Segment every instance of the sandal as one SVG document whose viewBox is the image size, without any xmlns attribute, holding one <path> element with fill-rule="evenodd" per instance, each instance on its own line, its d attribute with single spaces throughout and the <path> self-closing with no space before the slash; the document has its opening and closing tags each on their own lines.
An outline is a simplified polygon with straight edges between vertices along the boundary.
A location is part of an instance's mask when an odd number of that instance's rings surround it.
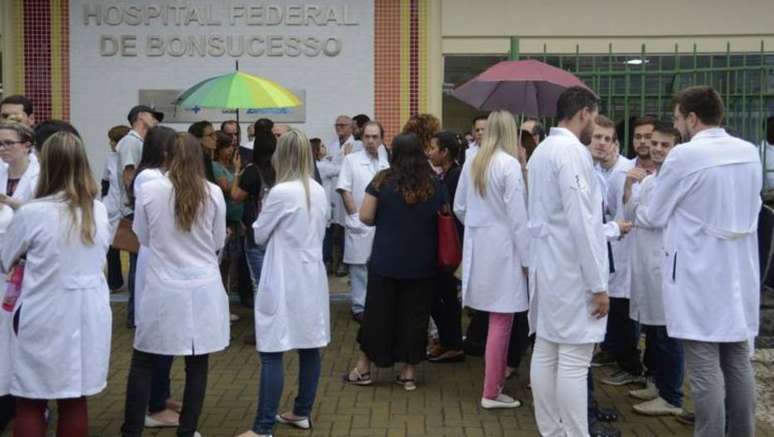
<svg viewBox="0 0 774 437">
<path fill-rule="evenodd" d="M 396 378 L 396 383 L 403 386 L 403 388 L 407 391 L 413 391 L 417 389 L 415 379 L 411 378 L 402 378 L 399 374 Z"/>
<path fill-rule="evenodd" d="M 356 367 L 350 373 L 343 376 L 343 382 L 356 385 L 363 386 L 371 385 L 373 381 L 370 376 L 370 372 L 366 372 L 362 374 L 360 374 Z"/>
</svg>

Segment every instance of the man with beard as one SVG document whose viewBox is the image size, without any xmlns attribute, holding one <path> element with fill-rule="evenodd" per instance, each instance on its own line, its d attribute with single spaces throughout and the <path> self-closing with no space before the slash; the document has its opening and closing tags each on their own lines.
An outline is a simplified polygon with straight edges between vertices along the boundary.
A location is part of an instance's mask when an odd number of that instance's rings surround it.
<svg viewBox="0 0 774 437">
<path fill-rule="evenodd" d="M 561 94 L 557 103 L 558 127 L 552 128 L 547 139 L 537 147 L 528 164 L 529 176 L 529 230 L 532 238 L 529 265 L 530 308 L 529 312 L 530 330 L 537 334 L 531 364 L 531 378 L 536 420 L 539 432 L 544 436 L 567 435 L 588 435 L 587 388 L 588 369 L 595 344 L 604 338 L 609 302 L 607 292 L 609 264 L 603 225 L 603 199 L 600 183 L 595 174 L 591 156 L 585 145 L 590 143 L 600 101 L 594 93 L 583 87 L 571 87 Z"/>
<path fill-rule="evenodd" d="M 636 222 L 636 228 L 632 236 L 630 318 L 640 324 L 646 336 L 644 362 L 654 382 L 648 381 L 644 389 L 629 391 L 630 396 L 645 401 L 632 407 L 639 413 L 647 415 L 674 415 L 682 413 L 683 353 L 681 343 L 667 334 L 662 291 L 663 230 L 652 227 L 644 218 L 644 212 L 648 209 L 650 196 L 658 173 L 649 176 L 641 168 L 632 168 L 627 175 L 624 192 L 626 216 Z M 652 135 L 650 156 L 659 169 L 668 154 L 680 140 L 680 134 L 670 123 L 658 121 Z"/>
<path fill-rule="evenodd" d="M 632 143 L 635 153 L 635 166 L 644 169 L 649 174 L 653 174 L 656 170 L 656 166 L 650 156 L 650 151 L 651 139 L 656 119 L 649 116 L 634 119 L 632 126 L 633 130 Z"/>
<path fill-rule="evenodd" d="M 672 150 L 659 170 L 645 217 L 654 228 L 664 228 L 664 255 L 662 259 L 664 309 L 668 336 L 682 340 L 695 408 L 695 435 L 704 437 L 755 436 L 755 384 L 748 341 L 758 335 L 760 287 L 758 244 L 756 231 L 761 204 L 762 170 L 758 149 L 746 141 L 732 137 L 720 126 L 724 113 L 723 101 L 715 90 L 705 85 L 683 89 L 674 99 L 674 126 L 687 141 Z"/>
</svg>

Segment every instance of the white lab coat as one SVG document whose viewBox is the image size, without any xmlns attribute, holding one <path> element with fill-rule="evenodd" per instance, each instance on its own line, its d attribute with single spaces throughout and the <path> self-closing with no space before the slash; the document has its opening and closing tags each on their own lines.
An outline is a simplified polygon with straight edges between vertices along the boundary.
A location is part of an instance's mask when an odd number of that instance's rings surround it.
<svg viewBox="0 0 774 437">
<path fill-rule="evenodd" d="M 39 162 L 32 152 L 29 156 L 30 161 L 27 169 L 20 179 L 12 198 L 26 203 L 34 198 L 39 172 Z M 12 328 L 12 313 L 6 311 L 0 310 L 0 350 L 4 351 L 9 350 L 12 337 L 11 326 Z M 0 359 L 0 393 L 8 393 L 9 388 L 11 365 L 10 361 L 4 362 Z M 8 164 L 0 160 L 0 193 L 6 193 L 8 177 Z M 1 209 L 4 223 L 3 233 L 8 226 L 13 216 L 13 211 L 10 207 L 3 205 Z M 3 287 L 0 295 L 4 294 L 5 281 L 0 282 Z"/>
<path fill-rule="evenodd" d="M 389 162 L 386 149 L 381 145 L 377 152 L 377 159 L 372 159 L 365 150 L 350 154 L 344 158 L 338 180 L 337 191 L 351 192 L 356 208 L 356 213 L 362 204 L 367 186 L 379 171 L 389 168 Z M 370 257 L 376 227 L 367 227 L 367 230 L 360 232 L 353 232 L 348 226 L 345 230 L 345 240 L 343 262 L 347 264 L 365 265 Z"/>
<path fill-rule="evenodd" d="M 0 256 L 0 270 L 5 275 L 23 254 L 27 255 L 21 295 L 14 310 L 19 313 L 18 333 L 12 334 L 9 347 L 3 349 L 3 357 L 0 361 L 0 393 L 36 399 L 60 399 L 94 395 L 106 387 L 111 343 L 112 316 L 109 301 L 109 290 L 102 270 L 111 238 L 106 210 L 99 201 L 94 201 L 93 208 L 96 232 L 93 245 L 85 245 L 81 242 L 79 230 L 73 231 L 67 205 L 57 196 L 50 196 L 28 202 L 17 211 L 4 239 Z M 10 325 L 3 324 L 2 329 L 9 329 Z"/>
<path fill-rule="evenodd" d="M 12 199 L 26 202 L 34 198 L 40 169 L 38 161 L 34 154 L 30 154 L 28 166 L 24 173 L 21 177 L 13 194 Z M 8 174 L 8 164 L 0 160 L 0 193 L 5 194 L 7 190 Z"/>
<path fill-rule="evenodd" d="M 353 144 L 352 153 L 363 150 L 362 142 L 354 139 L 354 136 L 350 135 L 343 143 L 337 138 L 327 145 L 327 154 L 325 159 L 333 164 L 333 170 L 336 175 L 333 179 L 333 187 L 338 187 L 338 178 L 345 156 L 343 152 L 344 145 L 348 143 Z M 331 200 L 333 206 L 332 213 L 332 222 L 345 227 L 347 215 L 341 198 L 338 194 L 334 193 Z"/>
<path fill-rule="evenodd" d="M 140 309 L 140 304 L 145 286 L 145 273 L 149 255 L 148 247 L 141 244 L 139 248 L 136 263 L 134 289 L 135 325 L 142 315 Z M 133 191 L 135 198 L 138 198 L 142 190 L 142 186 L 149 181 L 163 178 L 164 176 L 160 169 L 145 169 L 137 174 L 133 183 Z M 119 217 L 120 220 L 120 210 L 118 210 Z"/>
<path fill-rule="evenodd" d="M 103 175 L 103 180 L 108 180 L 109 186 L 107 195 L 103 197 L 102 201 L 106 208 L 110 222 L 112 234 L 114 234 L 117 229 L 121 216 L 122 207 L 121 202 L 121 194 L 122 174 L 119 174 L 118 168 L 119 162 L 119 157 L 118 152 L 110 151 L 106 159 Z"/>
<path fill-rule="evenodd" d="M 335 198 L 340 196 L 336 192 L 336 187 L 335 183 L 339 173 L 338 174 L 339 169 L 333 162 L 325 159 L 317 161 L 317 165 L 323 187 L 330 207 L 329 208 L 326 227 L 331 225 L 332 219 L 333 202 Z"/>
<path fill-rule="evenodd" d="M 221 188 L 207 181 L 209 199 L 188 233 L 180 230 L 175 223 L 174 204 L 174 190 L 170 180 L 165 177 L 145 182 L 136 198 L 133 229 L 142 245 L 148 248 L 149 253 L 145 275 L 145 283 L 139 308 L 134 344 L 135 349 L 150 353 L 181 356 L 207 354 L 225 349 L 229 342 L 230 328 L 228 298 L 222 283 L 216 252 L 224 246 L 226 231 L 226 207 Z"/>
<path fill-rule="evenodd" d="M 637 185 L 639 190 L 633 191 L 629 201 L 625 206 L 625 218 L 635 224 L 630 234 L 632 251 L 631 256 L 631 279 L 630 318 L 643 324 L 654 326 L 666 326 L 662 286 L 662 264 L 664 256 L 663 235 L 663 230 L 655 227 L 647 220 L 646 212 L 650 204 L 656 176 L 650 175 Z"/>
<path fill-rule="evenodd" d="M 500 150 L 492 156 L 487 172 L 486 196 L 482 198 L 475 187 L 471 170 L 473 159 L 465 162 L 458 184 L 453 207 L 456 216 L 465 227 L 463 247 L 462 274 L 462 298 L 464 306 L 484 311 L 503 313 L 521 312 L 528 310 L 528 292 L 522 268 L 527 266 L 529 241 L 527 229 L 526 192 L 521 167 L 517 159 Z"/>
<path fill-rule="evenodd" d="M 478 151 L 480 147 L 478 143 L 472 142 L 474 143 L 469 144 L 468 148 L 465 151 L 465 160 L 466 162 L 473 159 Z"/>
<path fill-rule="evenodd" d="M 530 248 L 530 310 L 529 314 L 530 330 L 543 339 L 557 343 L 579 344 L 600 342 L 604 338 L 607 318 L 596 319 L 592 314 L 594 310 L 592 303 L 593 293 L 607 290 L 609 270 L 606 242 L 603 228 L 601 187 L 593 168 L 591 155 L 574 134 L 565 128 L 552 128 L 548 137 L 537 147 L 528 164 L 529 174 L 529 223 L 528 228 L 532 237 Z"/>
<path fill-rule="evenodd" d="M 610 274 L 608 290 L 609 297 L 616 298 L 630 298 L 631 278 L 630 255 L 632 250 L 631 237 L 627 235 L 619 236 L 611 239 L 610 243 L 614 267 L 614 272 Z M 620 155 L 615 165 L 609 170 L 600 170 L 606 182 L 605 204 L 606 208 L 606 221 L 611 224 L 615 220 L 620 220 L 624 218 L 623 199 L 623 192 L 627 172 L 634 167 L 634 162 Z"/>
<path fill-rule="evenodd" d="M 762 152 L 764 153 L 765 163 L 764 161 L 766 172 L 765 178 L 766 182 L 766 189 L 770 190 L 774 188 L 774 144 L 769 144 L 765 139 L 762 144 Z"/>
<path fill-rule="evenodd" d="M 679 145 L 672 150 L 659 171 L 645 217 L 655 227 L 664 227 L 663 290 L 667 330 L 670 337 L 709 342 L 733 342 L 746 341 L 758 334 L 760 289 L 757 231 L 758 216 L 761 206 L 762 168 L 757 148 L 746 141 L 732 137 L 720 128 L 710 128 L 696 134 L 690 142 Z"/>
<path fill-rule="evenodd" d="M 256 244 L 267 246 L 255 304 L 255 329 L 257 350 L 261 352 L 277 352 L 298 349 L 325 347 L 330 341 L 330 313 L 327 275 L 322 258 L 322 249 L 328 205 L 323 188 L 310 177 L 309 184 L 309 207 L 307 207 L 305 192 L 301 181 L 293 181 L 276 184 L 269 192 L 257 221 L 253 225 Z"/>
<path fill-rule="evenodd" d="M 13 335 L 12 330 L 12 312 L 10 312 L 0 309 L 0 351 L 10 351 L 11 340 Z M 0 395 L 8 394 L 9 390 L 11 375 L 10 352 L 7 359 L 0 359 Z M 0 248 L 3 248 L 5 233 L 13 218 L 14 212 L 12 208 L 6 205 L 0 205 Z"/>
</svg>

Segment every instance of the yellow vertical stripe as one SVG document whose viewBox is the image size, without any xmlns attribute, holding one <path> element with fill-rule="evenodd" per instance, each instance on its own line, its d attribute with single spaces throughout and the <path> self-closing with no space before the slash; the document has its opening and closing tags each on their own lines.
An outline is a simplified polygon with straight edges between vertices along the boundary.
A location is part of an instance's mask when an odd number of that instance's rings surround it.
<svg viewBox="0 0 774 437">
<path fill-rule="evenodd" d="M 409 78 L 410 48 L 410 0 L 401 0 L 401 17 L 400 22 L 401 26 L 400 39 L 400 120 L 401 128 L 409 116 L 409 104 L 410 82 Z"/>
<path fill-rule="evenodd" d="M 63 118 L 63 106 L 62 61 L 62 25 L 61 0 L 50 0 L 50 32 L 51 38 L 50 45 L 51 59 L 50 63 L 51 97 L 51 114 L 52 118 Z"/>
<path fill-rule="evenodd" d="M 15 0 L 14 5 L 16 12 L 16 57 L 16 80 L 15 93 L 24 95 L 26 91 L 25 86 L 24 48 L 24 39 L 25 39 L 23 22 L 24 22 L 23 0 Z"/>
</svg>

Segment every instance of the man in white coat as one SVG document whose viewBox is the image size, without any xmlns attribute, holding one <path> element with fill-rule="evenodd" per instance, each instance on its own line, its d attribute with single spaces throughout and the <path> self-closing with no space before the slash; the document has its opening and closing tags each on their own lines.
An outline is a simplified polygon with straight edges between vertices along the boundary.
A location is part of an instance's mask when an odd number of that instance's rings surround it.
<svg viewBox="0 0 774 437">
<path fill-rule="evenodd" d="M 633 168 L 628 172 L 625 184 L 624 197 L 626 217 L 634 221 L 636 228 L 632 235 L 631 275 L 630 318 L 640 324 L 646 336 L 646 346 L 644 362 L 655 382 L 648 381 L 645 388 L 628 392 L 630 396 L 645 401 L 632 407 L 639 413 L 649 415 L 673 415 L 682 413 L 684 356 L 681 342 L 667 334 L 662 291 L 663 230 L 652 226 L 643 213 L 648 209 L 656 175 L 648 175 L 642 168 Z M 669 123 L 656 121 L 652 135 L 650 155 L 658 170 L 671 150 L 680 139 L 680 133 Z"/>
<path fill-rule="evenodd" d="M 334 126 L 337 138 L 326 146 L 327 151 L 327 155 L 325 159 L 333 164 L 333 168 L 337 175 L 340 171 L 344 158 L 351 153 L 362 150 L 362 143 L 354 139 L 352 125 L 352 118 L 346 115 L 341 115 L 336 118 Z M 347 275 L 347 265 L 339 258 L 339 254 L 343 254 L 345 244 L 343 227 L 345 226 L 347 214 L 340 196 L 333 196 L 332 203 L 332 227 L 331 229 L 333 241 L 333 260 L 336 276 L 342 277 Z M 333 181 L 333 186 L 338 187 L 338 175 Z"/>
<path fill-rule="evenodd" d="M 465 151 L 463 162 L 472 159 L 475 155 L 480 147 L 481 141 L 485 133 L 488 121 L 488 116 L 482 115 L 474 118 L 472 128 L 473 142 L 469 144 L 467 149 Z"/>
<path fill-rule="evenodd" d="M 352 315 L 357 322 L 361 322 L 365 306 L 367 283 L 367 263 L 370 257 L 374 235 L 374 227 L 368 227 L 365 231 L 357 231 L 363 227 L 358 216 L 358 212 L 363 201 L 366 188 L 373 178 L 380 171 L 390 167 L 386 148 L 382 145 L 383 135 L 383 127 L 377 122 L 371 121 L 365 124 L 362 135 L 364 150 L 350 154 L 344 158 L 338 180 L 337 191 L 341 196 L 347 215 L 345 230 L 345 240 L 343 262 L 349 266 L 349 271 L 352 288 L 351 296 L 352 302 Z"/>
<path fill-rule="evenodd" d="M 671 152 L 660 169 L 645 217 L 655 227 L 664 227 L 663 292 L 668 336 L 682 339 L 695 407 L 695 435 L 704 437 L 739 436 L 755 436 L 755 385 L 748 340 L 757 335 L 759 323 L 760 278 L 756 228 L 761 204 L 762 168 L 757 148 L 748 142 L 730 136 L 720 125 L 724 112 L 722 99 L 712 87 L 696 86 L 681 91 L 675 98 L 674 125 L 689 142 L 682 144 Z"/>
<path fill-rule="evenodd" d="M 557 103 L 558 127 L 551 129 L 549 137 L 537 147 L 528 164 L 530 253 L 530 331 L 537 333 L 531 365 L 531 380 L 538 431 L 544 436 L 588 436 L 587 397 L 587 376 L 594 346 L 604 338 L 609 302 L 607 292 L 609 266 L 603 224 L 602 192 L 593 167 L 592 157 L 584 144 L 590 143 L 600 99 L 586 87 L 572 87 L 563 92 Z"/>
<path fill-rule="evenodd" d="M 629 316 L 630 279 L 629 256 L 631 249 L 631 238 L 624 234 L 609 238 L 614 267 L 610 276 L 608 290 L 610 301 L 610 312 L 608 318 L 605 340 L 601 345 L 601 350 L 592 359 L 592 367 L 618 363 L 619 370 L 603 380 L 604 383 L 617 386 L 641 381 L 642 367 L 638 345 L 639 333 L 636 325 Z M 622 196 L 627 171 L 634 167 L 634 162 L 620 155 L 618 150 L 615 123 L 607 117 L 600 115 L 595 120 L 596 125 L 589 149 L 595 162 L 595 169 L 604 182 L 603 192 L 605 207 L 605 217 L 607 222 L 619 221 L 623 220 Z"/>
</svg>

